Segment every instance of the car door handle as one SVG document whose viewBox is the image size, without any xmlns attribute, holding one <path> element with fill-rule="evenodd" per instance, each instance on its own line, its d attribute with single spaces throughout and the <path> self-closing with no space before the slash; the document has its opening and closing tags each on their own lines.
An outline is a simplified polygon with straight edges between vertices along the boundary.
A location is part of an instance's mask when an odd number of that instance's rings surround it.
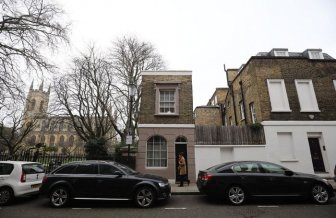
<svg viewBox="0 0 336 218">
<path fill-rule="evenodd" d="M 102 179 L 98 179 L 97 182 L 100 183 L 104 182 L 104 180 Z"/>
</svg>

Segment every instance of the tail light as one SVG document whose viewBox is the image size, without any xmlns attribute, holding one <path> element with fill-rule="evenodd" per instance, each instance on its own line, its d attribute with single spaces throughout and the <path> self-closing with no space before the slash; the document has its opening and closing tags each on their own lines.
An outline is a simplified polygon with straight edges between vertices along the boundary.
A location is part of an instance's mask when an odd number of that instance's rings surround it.
<svg viewBox="0 0 336 218">
<path fill-rule="evenodd" d="M 201 180 L 205 181 L 209 181 L 213 176 L 211 174 L 205 173 L 206 174 L 202 175 Z"/>
<path fill-rule="evenodd" d="M 43 178 L 42 183 L 46 183 L 47 182 L 47 178 L 46 174 Z"/>
<path fill-rule="evenodd" d="M 21 180 L 21 184 L 22 183 L 26 182 L 26 174 L 22 171 L 20 182 Z"/>
</svg>

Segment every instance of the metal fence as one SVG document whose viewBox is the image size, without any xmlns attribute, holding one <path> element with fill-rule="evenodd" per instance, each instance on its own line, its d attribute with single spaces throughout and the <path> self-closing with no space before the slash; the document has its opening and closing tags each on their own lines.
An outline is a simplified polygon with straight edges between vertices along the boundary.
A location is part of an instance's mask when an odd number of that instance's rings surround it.
<svg viewBox="0 0 336 218">
<path fill-rule="evenodd" d="M 66 155 L 54 153 L 50 154 L 51 153 L 41 153 L 30 151 L 28 152 L 22 152 L 12 156 L 7 153 L 0 153 L 0 161 L 12 160 L 21 161 L 29 161 L 38 162 L 44 165 L 46 172 L 48 173 L 60 166 L 67 163 L 75 161 L 80 161 L 87 160 L 86 156 L 83 154 Z M 125 164 L 135 170 L 135 160 L 136 162 L 135 156 L 126 157 L 124 156 L 120 156 L 110 155 L 108 156 L 96 157 L 92 159 L 99 160 L 109 160 L 116 161 L 120 163 Z"/>
<path fill-rule="evenodd" d="M 262 126 L 258 129 L 253 129 L 248 126 L 196 126 L 196 144 L 201 145 L 254 145 L 265 144 L 265 139 L 264 130 Z"/>
</svg>

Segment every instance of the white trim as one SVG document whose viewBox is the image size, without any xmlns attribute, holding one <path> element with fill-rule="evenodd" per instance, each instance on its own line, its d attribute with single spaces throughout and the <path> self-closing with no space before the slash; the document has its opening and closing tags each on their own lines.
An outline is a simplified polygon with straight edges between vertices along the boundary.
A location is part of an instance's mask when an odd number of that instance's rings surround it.
<svg viewBox="0 0 336 218">
<path fill-rule="evenodd" d="M 324 57 L 322 53 L 322 50 L 309 50 L 308 53 L 309 59 L 317 59 L 315 60 L 320 59 L 324 59 Z M 317 58 L 313 58 L 313 53 L 318 53 L 319 57 Z"/>
<path fill-rule="evenodd" d="M 138 124 L 138 127 L 141 128 L 195 128 L 195 124 Z"/>
<path fill-rule="evenodd" d="M 274 56 L 279 57 L 288 57 L 289 56 L 288 51 L 289 50 L 284 50 L 278 49 L 280 50 L 274 50 Z M 284 52 L 284 55 L 279 54 L 281 53 Z"/>
<path fill-rule="evenodd" d="M 336 121 L 264 121 L 260 123 L 264 126 L 336 126 Z"/>
<path fill-rule="evenodd" d="M 284 79 L 267 79 L 268 92 L 270 100 L 271 106 L 271 112 L 291 112 L 291 110 L 289 104 L 288 97 L 285 84 Z M 283 108 L 274 108 L 277 99 L 272 98 L 271 94 L 272 90 L 271 85 L 273 83 L 280 83 L 283 100 L 283 105 L 280 106 Z"/>
<path fill-rule="evenodd" d="M 192 75 L 192 71 L 141 71 L 141 75 L 169 75 L 182 75 L 180 76 Z"/>
<path fill-rule="evenodd" d="M 320 112 L 318 105 L 318 103 L 316 97 L 313 84 L 311 79 L 295 79 L 295 84 L 298 97 L 300 106 L 300 112 Z M 300 90 L 300 83 L 304 84 L 308 84 L 309 92 L 309 94 L 312 100 L 312 107 L 308 109 L 302 109 L 303 103 L 307 103 L 305 102 L 303 102 L 302 95 L 304 95 L 304 91 Z M 300 92 L 301 94 L 301 95 L 299 94 Z"/>
</svg>

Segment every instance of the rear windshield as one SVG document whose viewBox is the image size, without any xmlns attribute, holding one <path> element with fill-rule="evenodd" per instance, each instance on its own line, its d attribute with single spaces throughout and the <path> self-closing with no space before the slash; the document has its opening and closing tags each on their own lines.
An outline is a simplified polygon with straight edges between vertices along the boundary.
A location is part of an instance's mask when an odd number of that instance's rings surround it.
<svg viewBox="0 0 336 218">
<path fill-rule="evenodd" d="M 32 174 L 43 173 L 45 172 L 44 168 L 42 164 L 34 163 L 30 163 L 32 164 L 23 164 L 22 167 L 24 173 L 27 174 Z"/>
<path fill-rule="evenodd" d="M 5 163 L 0 163 L 0 175 L 10 175 L 14 168 L 13 164 Z"/>
</svg>

